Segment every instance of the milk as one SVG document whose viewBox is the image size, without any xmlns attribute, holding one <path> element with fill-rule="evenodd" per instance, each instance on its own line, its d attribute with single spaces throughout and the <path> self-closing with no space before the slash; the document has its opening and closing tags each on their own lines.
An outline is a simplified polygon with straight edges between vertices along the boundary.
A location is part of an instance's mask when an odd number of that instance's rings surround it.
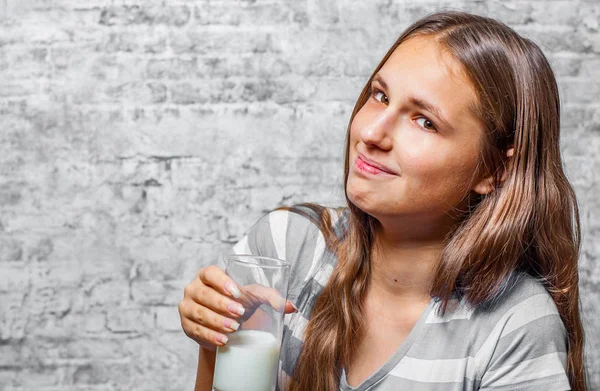
<svg viewBox="0 0 600 391">
<path fill-rule="evenodd" d="M 275 337 L 268 332 L 251 330 L 241 330 L 229 335 L 229 342 L 224 346 L 218 347 L 217 351 L 213 385 L 213 391 L 271 391 L 275 389 L 275 382 L 278 365 L 279 345 Z"/>
</svg>

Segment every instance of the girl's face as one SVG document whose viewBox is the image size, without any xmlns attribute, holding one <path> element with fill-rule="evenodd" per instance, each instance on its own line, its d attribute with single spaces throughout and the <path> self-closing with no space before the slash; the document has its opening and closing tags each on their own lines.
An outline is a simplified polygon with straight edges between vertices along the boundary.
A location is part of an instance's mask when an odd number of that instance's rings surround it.
<svg viewBox="0 0 600 391">
<path fill-rule="evenodd" d="M 419 221 L 437 221 L 460 204 L 470 190 L 485 194 L 487 187 L 475 176 L 482 144 L 483 126 L 472 110 L 477 104 L 477 96 L 457 61 L 429 36 L 411 38 L 399 45 L 374 78 L 369 99 L 353 119 L 350 130 L 349 163 L 350 167 L 346 187 L 348 197 L 353 204 L 379 220 L 401 217 L 412 217 Z"/>
</svg>

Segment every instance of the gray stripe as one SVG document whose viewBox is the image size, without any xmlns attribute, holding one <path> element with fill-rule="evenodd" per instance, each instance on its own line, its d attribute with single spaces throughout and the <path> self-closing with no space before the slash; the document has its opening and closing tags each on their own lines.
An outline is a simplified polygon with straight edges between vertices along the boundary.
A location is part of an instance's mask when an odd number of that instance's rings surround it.
<svg viewBox="0 0 600 391">
<path fill-rule="evenodd" d="M 282 369 L 288 376 L 292 376 L 300 353 L 302 349 L 303 342 L 296 338 L 292 335 L 292 331 L 285 325 L 283 336 L 283 346 L 286 348 L 281 350 L 280 359 L 282 363 Z"/>
<path fill-rule="evenodd" d="M 272 236 L 270 228 L 269 215 L 266 215 L 259 220 L 250 230 L 248 234 L 248 245 L 252 254 L 257 255 L 274 258 L 278 258 L 278 256 Z"/>
<path fill-rule="evenodd" d="M 557 352 L 567 352 L 566 332 L 563 332 L 564 328 L 562 321 L 558 315 L 551 315 L 533 321 L 502 338 L 497 343 L 492 363 L 488 369 L 489 371 L 493 371 L 503 366 L 516 364 L 520 362 L 538 357 L 547 354 Z"/>
<path fill-rule="evenodd" d="M 297 308 L 301 311 L 302 315 L 305 319 L 310 319 L 315 303 L 324 288 L 315 279 L 311 279 L 303 288 L 297 299 Z"/>
<path fill-rule="evenodd" d="M 560 391 L 571 390 L 567 377 L 561 374 L 519 383 L 500 387 L 484 387 L 479 390 L 482 391 L 488 390 L 501 391 L 511 391 L 526 390 L 528 391 L 533 390 L 556 391 Z"/>
<path fill-rule="evenodd" d="M 420 382 L 392 376 L 388 376 L 381 382 L 374 387 L 368 390 L 371 391 L 396 391 L 400 390 L 421 391 L 457 391 L 478 390 L 480 382 L 477 380 L 473 380 L 465 378 L 463 382 L 450 383 Z"/>
<path fill-rule="evenodd" d="M 288 298 L 297 306 L 297 299 L 302 289 L 307 276 L 313 265 L 313 261 L 317 240 L 320 234 L 318 227 L 305 217 L 299 215 L 293 212 L 289 212 L 287 223 L 287 232 L 285 245 L 289 260 L 292 262 L 291 274 L 293 277 L 290 282 L 288 293 Z M 317 258 L 316 262 L 320 261 Z"/>
</svg>

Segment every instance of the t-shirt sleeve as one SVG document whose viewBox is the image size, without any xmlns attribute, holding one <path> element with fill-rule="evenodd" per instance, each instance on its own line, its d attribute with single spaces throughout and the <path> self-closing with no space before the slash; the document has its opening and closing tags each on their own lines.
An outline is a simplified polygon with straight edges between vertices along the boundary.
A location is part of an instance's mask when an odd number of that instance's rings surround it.
<svg viewBox="0 0 600 391">
<path fill-rule="evenodd" d="M 262 217 L 252 226 L 244 237 L 233 246 L 229 254 L 248 254 L 281 259 L 291 263 L 290 278 L 288 289 L 288 298 L 294 305 L 298 306 L 297 300 L 301 290 L 307 280 L 319 270 L 325 249 L 325 243 L 323 235 L 316 224 L 303 215 L 288 210 L 275 210 Z M 225 256 L 217 264 L 225 270 Z"/>
<path fill-rule="evenodd" d="M 493 390 L 498 391 L 519 390 L 538 391 L 571 390 L 566 372 L 567 350 L 567 334 L 554 302 L 548 293 L 542 291 L 514 305 L 503 318 L 498 325 L 500 333 L 486 370 L 481 379 L 480 390 Z"/>
</svg>

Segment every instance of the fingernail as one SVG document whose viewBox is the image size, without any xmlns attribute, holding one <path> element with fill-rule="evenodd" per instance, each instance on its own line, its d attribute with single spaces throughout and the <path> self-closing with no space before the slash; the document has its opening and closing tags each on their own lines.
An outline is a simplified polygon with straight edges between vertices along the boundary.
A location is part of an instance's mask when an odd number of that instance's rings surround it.
<svg viewBox="0 0 600 391">
<path fill-rule="evenodd" d="M 229 319 L 225 319 L 223 322 L 224 326 L 227 328 L 237 331 L 240 325 L 239 324 L 239 323 L 233 320 Z"/>
<path fill-rule="evenodd" d="M 219 341 L 224 344 L 226 344 L 228 342 L 228 338 L 226 336 L 222 335 L 221 335 L 219 336 L 218 337 Z"/>
<path fill-rule="evenodd" d="M 226 286 L 226 290 L 235 298 L 239 298 L 241 295 L 241 293 L 238 288 L 234 285 L 230 283 L 229 282 Z"/>
<path fill-rule="evenodd" d="M 241 305 L 238 305 L 234 303 L 230 303 L 228 306 L 228 310 L 233 313 L 235 313 L 241 316 L 242 315 L 244 314 L 245 310 Z"/>
</svg>

